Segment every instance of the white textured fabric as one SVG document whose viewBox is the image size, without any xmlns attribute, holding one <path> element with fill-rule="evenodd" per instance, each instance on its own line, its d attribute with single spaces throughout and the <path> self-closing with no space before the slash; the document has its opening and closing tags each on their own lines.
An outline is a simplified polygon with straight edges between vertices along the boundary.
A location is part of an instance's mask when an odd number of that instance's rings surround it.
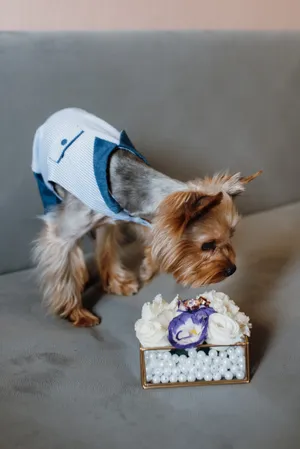
<svg viewBox="0 0 300 449">
<path fill-rule="evenodd" d="M 33 144 L 33 150 L 32 169 L 35 174 L 40 174 L 47 188 L 59 198 L 53 187 L 52 183 L 56 183 L 78 198 L 91 209 L 99 213 L 117 220 L 132 221 L 145 225 L 149 224 L 140 218 L 130 216 L 128 212 L 124 210 L 116 212 L 111 209 L 100 192 L 94 172 L 94 149 L 95 139 L 98 138 L 119 146 L 121 133 L 101 119 L 83 110 L 75 108 L 68 108 L 54 113 L 36 132 Z"/>
</svg>

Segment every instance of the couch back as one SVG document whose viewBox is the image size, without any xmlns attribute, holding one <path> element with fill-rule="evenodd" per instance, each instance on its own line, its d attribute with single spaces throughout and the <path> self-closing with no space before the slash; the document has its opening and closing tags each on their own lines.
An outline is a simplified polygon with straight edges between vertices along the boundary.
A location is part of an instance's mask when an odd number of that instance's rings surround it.
<svg viewBox="0 0 300 449">
<path fill-rule="evenodd" d="M 54 111 L 69 106 L 84 108 L 101 117 L 120 129 L 126 129 L 136 146 L 154 166 L 172 176 L 184 180 L 225 169 L 249 174 L 262 168 L 265 174 L 252 184 L 240 202 L 240 208 L 246 214 L 300 199 L 300 157 L 299 153 L 300 131 L 300 33 L 178 32 L 113 32 L 79 33 L 0 33 L 0 133 L 1 137 L 0 192 L 1 233 L 0 238 L 0 273 L 28 267 L 30 243 L 40 227 L 36 216 L 43 212 L 30 168 L 32 139 L 36 128 Z"/>
</svg>

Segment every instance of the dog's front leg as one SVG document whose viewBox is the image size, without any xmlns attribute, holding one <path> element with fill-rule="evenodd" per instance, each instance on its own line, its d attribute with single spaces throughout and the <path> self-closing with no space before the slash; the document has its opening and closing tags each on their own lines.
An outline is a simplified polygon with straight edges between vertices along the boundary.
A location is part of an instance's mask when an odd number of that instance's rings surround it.
<svg viewBox="0 0 300 449">
<path fill-rule="evenodd" d="M 117 224 L 107 224 L 96 229 L 96 258 L 101 279 L 103 288 L 106 292 L 126 296 L 132 295 L 138 292 L 139 288 L 139 281 L 134 273 L 123 265 L 121 258 L 122 248 L 122 237 L 119 228 Z"/>
</svg>

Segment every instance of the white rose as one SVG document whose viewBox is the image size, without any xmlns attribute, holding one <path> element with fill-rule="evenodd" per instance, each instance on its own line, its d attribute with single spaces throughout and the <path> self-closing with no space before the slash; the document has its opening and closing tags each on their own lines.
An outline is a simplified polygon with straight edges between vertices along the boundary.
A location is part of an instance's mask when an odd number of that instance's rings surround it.
<svg viewBox="0 0 300 449">
<path fill-rule="evenodd" d="M 235 319 L 238 323 L 243 334 L 249 337 L 250 337 L 250 330 L 252 326 L 250 322 L 249 317 L 245 315 L 246 314 L 242 312 L 238 312 L 235 317 Z"/>
<path fill-rule="evenodd" d="M 209 318 L 208 326 L 208 330 L 206 342 L 209 344 L 231 345 L 241 341 L 243 336 L 238 323 L 234 320 L 228 316 L 218 313 L 213 313 Z"/>
<path fill-rule="evenodd" d="M 229 302 L 229 297 L 225 294 L 221 292 L 217 292 L 213 290 L 212 291 L 206 292 L 199 296 L 206 298 L 210 303 L 210 307 L 211 307 L 217 312 L 223 314 L 227 314 L 227 309 L 226 305 L 227 299 Z"/>
<path fill-rule="evenodd" d="M 147 321 L 143 319 L 139 319 L 135 324 L 136 335 L 138 339 L 143 347 L 154 347 L 169 346 L 166 329 L 162 327 L 160 323 L 156 321 Z"/>
<path fill-rule="evenodd" d="M 168 327 L 171 320 L 176 316 L 178 307 L 178 296 L 170 303 L 166 302 L 161 295 L 157 295 L 152 302 L 145 303 L 142 309 L 142 318 L 135 323 L 136 335 L 143 347 L 150 347 L 167 346 L 169 345 L 168 336 Z"/>
</svg>

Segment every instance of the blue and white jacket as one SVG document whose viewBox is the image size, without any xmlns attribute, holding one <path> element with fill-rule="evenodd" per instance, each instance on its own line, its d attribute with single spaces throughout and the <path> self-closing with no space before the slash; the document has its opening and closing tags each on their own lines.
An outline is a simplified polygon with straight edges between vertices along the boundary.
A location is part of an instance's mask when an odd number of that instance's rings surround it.
<svg viewBox="0 0 300 449">
<path fill-rule="evenodd" d="M 76 197 L 92 210 L 117 220 L 132 221 L 145 225 L 149 225 L 149 223 L 137 217 L 132 217 L 129 212 L 123 209 L 110 193 L 107 179 L 109 158 L 116 149 L 121 148 L 129 151 L 147 163 L 144 157 L 136 150 L 124 130 L 120 132 L 101 119 L 81 109 L 69 108 L 57 112 L 48 118 L 45 123 L 38 128 L 34 138 L 33 147 L 32 170 L 37 181 L 44 208 L 46 212 L 62 200 L 53 188 L 53 183 L 58 184 Z"/>
</svg>

